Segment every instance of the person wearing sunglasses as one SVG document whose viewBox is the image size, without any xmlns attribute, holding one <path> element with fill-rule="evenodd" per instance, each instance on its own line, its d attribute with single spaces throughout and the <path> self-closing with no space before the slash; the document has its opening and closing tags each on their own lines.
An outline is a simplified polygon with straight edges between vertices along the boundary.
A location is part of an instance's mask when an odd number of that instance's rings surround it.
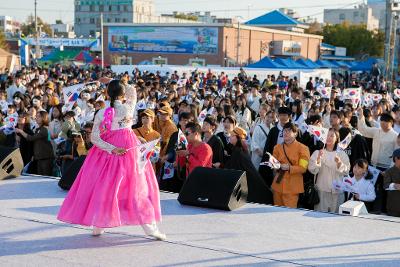
<svg viewBox="0 0 400 267">
<path fill-rule="evenodd" d="M 197 123 L 190 122 L 186 126 L 185 135 L 188 142 L 188 146 L 187 150 L 181 150 L 177 151 L 177 155 L 181 157 L 186 157 L 187 161 L 187 169 L 186 167 L 187 172 L 187 176 L 197 167 L 205 167 L 212 168 L 212 161 L 213 155 L 212 148 L 206 143 L 202 142 L 202 127 Z"/>
</svg>

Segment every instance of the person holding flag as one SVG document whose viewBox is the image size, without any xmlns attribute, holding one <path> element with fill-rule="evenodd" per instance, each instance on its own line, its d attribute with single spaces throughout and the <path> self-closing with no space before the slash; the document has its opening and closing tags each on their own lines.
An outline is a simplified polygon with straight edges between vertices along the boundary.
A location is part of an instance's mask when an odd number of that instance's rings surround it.
<svg viewBox="0 0 400 267">
<path fill-rule="evenodd" d="M 160 138 L 160 134 L 156 131 L 154 130 L 152 126 L 154 122 L 155 114 L 152 110 L 148 109 L 147 109 L 140 113 L 140 117 L 142 124 L 142 126 L 133 130 L 136 135 L 141 142 L 143 143 L 150 142 L 156 140 Z M 154 171 L 155 170 L 155 164 L 153 164 Z"/>
<path fill-rule="evenodd" d="M 197 167 L 205 167 L 212 168 L 212 161 L 213 153 L 211 147 L 206 143 L 202 141 L 202 127 L 197 123 L 191 122 L 186 125 L 185 135 L 188 142 L 188 146 L 186 150 L 179 150 L 176 152 L 179 157 L 185 157 L 187 160 L 186 177 Z"/>
<path fill-rule="evenodd" d="M 359 107 L 358 112 L 359 116 L 358 121 L 358 129 L 366 138 L 372 138 L 372 146 L 371 165 L 382 171 L 384 171 L 391 167 L 393 163 L 391 157 L 393 152 L 397 147 L 397 138 L 398 134 L 393 130 L 394 118 L 388 113 L 383 113 L 380 117 L 380 127 L 369 127 L 366 125 L 363 108 Z M 385 212 L 386 208 L 386 192 L 383 187 L 383 175 L 380 175 L 376 184 L 375 185 L 377 192 L 377 197 L 375 203 L 374 212 Z"/>
<path fill-rule="evenodd" d="M 107 92 L 110 99 L 110 107 L 102 110 L 96 115 L 92 132 L 91 139 L 94 146 L 90 149 L 82 168 L 60 209 L 58 219 L 64 222 L 88 226 L 93 226 L 93 236 L 99 236 L 104 232 L 104 228 L 109 228 L 127 225 L 142 225 L 145 234 L 159 240 L 166 240 L 165 234 L 161 233 L 156 224 L 161 220 L 159 189 L 154 171 L 149 161 L 145 164 L 141 164 L 141 143 L 131 129 L 133 122 L 134 108 L 136 104 L 136 89 L 132 86 L 127 87 L 120 80 L 113 80 L 108 84 Z"/>
<path fill-rule="evenodd" d="M 320 202 L 313 208 L 318 211 L 329 212 L 338 212 L 339 207 L 344 201 L 344 194 L 333 187 L 333 180 L 341 181 L 342 177 L 348 174 L 350 167 L 349 159 L 346 153 L 342 150 L 338 150 L 338 145 L 340 142 L 339 132 L 332 128 L 329 129 L 324 149 L 317 150 L 312 154 L 308 168 L 308 169 L 315 177 L 315 183 L 318 191 Z"/>
<path fill-rule="evenodd" d="M 294 123 L 288 122 L 283 127 L 283 143 L 275 146 L 272 154 L 280 163 L 280 168 L 274 178 L 272 185 L 274 205 L 279 206 L 284 206 L 292 208 L 297 208 L 299 198 L 299 194 L 304 193 L 304 188 L 303 175 L 306 171 L 308 166 L 310 157 L 309 150 L 307 147 L 296 140 L 298 129 Z"/>
<path fill-rule="evenodd" d="M 184 134 L 186 130 L 186 125 L 191 122 L 194 122 L 195 117 L 190 113 L 184 112 L 179 115 L 179 129 L 172 133 L 167 146 L 165 155 L 160 158 L 162 164 L 164 165 L 161 170 L 159 182 L 160 184 L 160 189 L 165 191 L 179 193 L 181 189 L 186 178 L 186 158 L 177 156 L 177 151 L 182 150 L 186 150 L 188 145 L 187 140 Z"/>
</svg>

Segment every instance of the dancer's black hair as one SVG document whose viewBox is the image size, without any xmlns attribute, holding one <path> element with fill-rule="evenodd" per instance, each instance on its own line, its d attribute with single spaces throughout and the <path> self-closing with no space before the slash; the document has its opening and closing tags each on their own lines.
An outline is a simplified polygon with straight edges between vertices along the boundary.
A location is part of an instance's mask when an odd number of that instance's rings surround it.
<svg viewBox="0 0 400 267">
<path fill-rule="evenodd" d="M 118 98 L 119 97 L 125 94 L 125 85 L 119 80 L 112 80 L 109 84 L 107 88 L 107 93 L 110 98 L 110 107 L 114 107 L 114 103 Z"/>
</svg>

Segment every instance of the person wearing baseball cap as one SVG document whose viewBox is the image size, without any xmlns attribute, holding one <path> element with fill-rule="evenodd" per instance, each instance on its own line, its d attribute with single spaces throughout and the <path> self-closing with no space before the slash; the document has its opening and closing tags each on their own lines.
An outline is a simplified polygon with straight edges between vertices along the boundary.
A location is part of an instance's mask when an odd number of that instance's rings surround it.
<svg viewBox="0 0 400 267">
<path fill-rule="evenodd" d="M 160 158 L 162 158 L 165 156 L 168 144 L 172 134 L 178 130 L 175 124 L 172 120 L 173 111 L 171 107 L 168 105 L 166 105 L 162 107 L 157 111 L 158 122 L 158 126 L 160 130 L 159 132 L 161 135 L 161 145 Z"/>
<path fill-rule="evenodd" d="M 231 156 L 224 166 L 225 169 L 231 169 L 245 171 L 246 173 L 248 189 L 248 194 L 247 201 L 250 202 L 266 204 L 272 204 L 272 195 L 270 191 L 255 167 L 251 161 L 248 149 L 246 140 L 247 134 L 246 130 L 240 127 L 235 127 L 230 133 L 229 145 L 231 146 L 231 150 L 232 152 Z"/>
<path fill-rule="evenodd" d="M 141 120 L 142 126 L 138 128 L 133 130 L 136 135 L 142 143 L 149 142 L 157 139 L 160 138 L 160 133 L 159 133 L 153 129 L 153 124 L 155 116 L 155 114 L 151 109 L 147 109 L 143 111 L 142 111 L 139 116 L 140 120 Z"/>
</svg>

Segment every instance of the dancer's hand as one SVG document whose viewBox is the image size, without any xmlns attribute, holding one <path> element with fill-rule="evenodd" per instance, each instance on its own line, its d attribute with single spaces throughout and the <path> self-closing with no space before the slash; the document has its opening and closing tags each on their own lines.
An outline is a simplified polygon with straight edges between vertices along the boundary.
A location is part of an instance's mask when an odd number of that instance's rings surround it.
<svg viewBox="0 0 400 267">
<path fill-rule="evenodd" d="M 112 153 L 118 155 L 123 155 L 127 152 L 125 148 L 114 148 L 116 149 L 112 150 Z"/>
</svg>

